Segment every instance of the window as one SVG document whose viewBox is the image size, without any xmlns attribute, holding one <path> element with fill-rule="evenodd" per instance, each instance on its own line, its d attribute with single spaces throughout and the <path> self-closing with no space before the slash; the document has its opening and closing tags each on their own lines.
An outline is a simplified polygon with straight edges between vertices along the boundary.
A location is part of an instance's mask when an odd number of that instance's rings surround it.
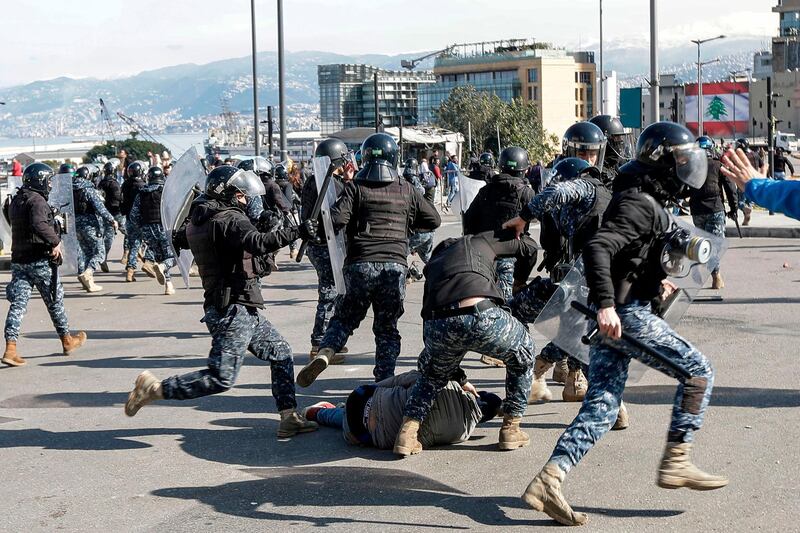
<svg viewBox="0 0 800 533">
<path fill-rule="evenodd" d="M 535 68 L 531 68 L 527 70 L 528 82 L 530 83 L 534 83 L 538 82 L 538 69 Z"/>
<path fill-rule="evenodd" d="M 538 86 L 534 86 L 529 88 L 532 89 L 532 93 L 533 95 L 531 99 L 535 101 L 538 101 Z"/>
<path fill-rule="evenodd" d="M 763 107 L 763 102 L 761 101 L 759 101 L 759 108 L 762 109 Z"/>
<path fill-rule="evenodd" d="M 790 108 L 791 106 L 791 101 L 789 100 L 787 100 L 787 108 Z"/>
<path fill-rule="evenodd" d="M 502 71 L 494 71 L 494 80 L 504 80 L 508 81 L 515 80 L 518 78 L 516 70 L 506 70 Z"/>
<path fill-rule="evenodd" d="M 788 128 L 790 129 L 792 128 L 791 121 L 788 121 Z"/>
<path fill-rule="evenodd" d="M 576 117 L 578 117 L 580 116 L 579 111 L 579 107 L 576 103 L 575 108 L 575 113 Z"/>
<path fill-rule="evenodd" d="M 532 86 L 528 86 L 528 101 L 533 100 L 533 88 Z"/>
<path fill-rule="evenodd" d="M 575 88 L 575 100 L 580 100 L 580 93 L 578 88 Z"/>
<path fill-rule="evenodd" d="M 580 72 L 580 76 L 579 79 L 580 83 L 587 83 L 587 84 L 591 83 L 591 72 Z"/>
</svg>

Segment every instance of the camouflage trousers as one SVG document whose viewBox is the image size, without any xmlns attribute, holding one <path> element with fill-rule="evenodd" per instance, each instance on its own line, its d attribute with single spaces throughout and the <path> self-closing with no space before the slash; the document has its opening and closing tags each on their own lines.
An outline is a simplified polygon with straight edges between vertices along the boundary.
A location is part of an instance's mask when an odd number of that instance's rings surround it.
<svg viewBox="0 0 800 533">
<path fill-rule="evenodd" d="M 524 325 L 503 308 L 495 307 L 477 313 L 424 321 L 423 328 L 424 348 L 419 358 L 418 365 L 421 376 L 412 388 L 404 409 L 404 416 L 421 421 L 427 417 L 439 391 L 443 389 L 459 366 L 468 350 L 503 360 L 506 364 L 506 397 L 503 404 L 504 413 L 514 417 L 521 417 L 525 412 L 532 383 L 535 347 L 533 339 Z"/>
<path fill-rule="evenodd" d="M 659 351 L 692 374 L 688 380 L 676 375 L 648 354 L 633 350 L 623 341 L 592 344 L 588 374 L 589 387 L 578 415 L 560 437 L 551 457 L 565 472 L 569 471 L 614 424 L 627 377 L 630 360 L 634 358 L 679 380 L 674 400 L 668 438 L 669 442 L 692 442 L 694 433 L 701 428 L 705 412 L 710 400 L 714 377 L 714 371 L 709 360 L 686 340 L 673 331 L 665 321 L 652 313 L 649 302 L 634 302 L 617 308 L 623 330 Z"/>
<path fill-rule="evenodd" d="M 558 286 L 548 278 L 537 277 L 513 297 L 510 303 L 513 315 L 522 322 L 527 324 L 535 322 L 545 305 Z M 540 352 L 539 357 L 548 362 L 554 364 L 566 359 L 569 369 L 574 371 L 582 368 L 583 364 L 550 341 Z M 581 318 L 582 324 L 573 324 L 576 328 L 587 322 Z"/>
<path fill-rule="evenodd" d="M 85 215 L 76 215 L 75 219 L 76 233 L 78 244 L 77 256 L 78 266 L 78 271 L 82 273 L 88 268 L 94 271 L 99 269 L 99 264 L 105 260 L 105 249 L 103 239 L 103 232 L 99 218 L 93 214 L 87 214 Z"/>
<path fill-rule="evenodd" d="M 128 261 L 125 268 L 134 270 L 137 268 L 138 254 L 144 243 L 141 229 L 127 216 L 125 223 L 126 230 L 125 234 L 126 248 L 129 252 Z M 150 248 L 145 248 L 144 257 L 146 261 L 154 261 L 155 259 L 153 252 Z"/>
<path fill-rule="evenodd" d="M 34 287 L 36 288 L 45 304 L 52 321 L 59 336 L 63 336 L 69 333 L 69 327 L 63 301 L 64 292 L 60 279 L 57 284 L 54 300 L 52 296 L 52 272 L 50 263 L 47 259 L 24 264 L 16 263 L 11 263 L 11 279 L 6 288 L 6 297 L 10 304 L 5 324 L 5 341 L 16 341 L 19 337 L 21 325 Z"/>
<path fill-rule="evenodd" d="M 425 265 L 430 259 L 433 247 L 434 232 L 420 232 L 412 234 L 409 238 L 409 253 L 412 254 L 416 253 Z"/>
<path fill-rule="evenodd" d="M 103 220 L 103 238 L 105 254 L 105 260 L 108 261 L 108 255 L 110 252 L 116 233 L 113 225 Z M 119 230 L 124 234 L 125 232 L 125 223 L 123 215 L 116 215 L 114 218 L 118 225 Z"/>
<path fill-rule="evenodd" d="M 318 298 L 313 329 L 311 335 L 311 345 L 319 346 L 334 312 L 338 293 L 336 289 L 329 251 L 326 245 L 321 246 L 309 244 L 307 248 L 307 255 L 317 274 L 318 282 Z"/>
<path fill-rule="evenodd" d="M 364 319 L 371 305 L 374 314 L 373 329 L 376 345 L 374 375 L 376 382 L 394 375 L 395 365 L 401 349 L 401 338 L 397 325 L 404 312 L 403 302 L 405 297 L 407 267 L 399 263 L 362 262 L 348 265 L 344 267 L 346 294 L 338 299 L 333 316 L 320 344 L 321 348 L 331 348 L 337 351 L 344 347 L 348 339 Z"/>
<path fill-rule="evenodd" d="M 514 278 L 515 258 L 500 258 L 495 261 L 495 270 L 497 278 L 497 285 L 506 302 L 510 301 L 512 297 Z"/>
<path fill-rule="evenodd" d="M 212 307 L 207 309 L 203 320 L 212 336 L 212 345 L 209 355 L 206 369 L 168 378 L 162 381 L 164 398 L 178 400 L 197 398 L 227 391 L 234 385 L 247 351 L 270 364 L 272 383 L 272 393 L 279 411 L 296 407 L 294 379 L 293 356 L 290 346 L 270 322 L 255 309 L 233 303 L 222 311 Z"/>
<path fill-rule="evenodd" d="M 140 227 L 142 240 L 147 246 L 148 251 L 152 253 L 153 260 L 164 265 L 165 277 L 167 280 L 171 280 L 170 269 L 176 266 L 177 262 L 170 246 L 167 240 L 162 224 L 156 223 L 154 224 L 145 224 Z"/>
<path fill-rule="evenodd" d="M 692 215 L 693 224 L 698 228 L 719 237 L 725 238 L 726 216 L 724 210 L 709 214 L 704 214 Z M 713 273 L 719 273 L 719 263 L 712 270 Z"/>
</svg>

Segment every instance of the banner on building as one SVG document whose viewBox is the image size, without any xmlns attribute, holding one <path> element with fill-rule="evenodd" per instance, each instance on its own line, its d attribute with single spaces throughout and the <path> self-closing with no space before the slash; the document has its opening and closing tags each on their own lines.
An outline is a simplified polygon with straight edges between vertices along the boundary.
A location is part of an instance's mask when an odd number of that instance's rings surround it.
<svg viewBox="0 0 800 533">
<path fill-rule="evenodd" d="M 703 134 L 715 137 L 733 137 L 747 132 L 749 125 L 749 86 L 747 82 L 719 82 L 703 84 L 702 108 L 703 112 Z M 685 115 L 686 125 L 694 134 L 698 135 L 698 84 L 685 85 Z"/>
<path fill-rule="evenodd" d="M 642 129 L 642 87 L 635 87 L 633 88 L 624 88 L 620 90 L 620 120 L 625 128 Z"/>
</svg>

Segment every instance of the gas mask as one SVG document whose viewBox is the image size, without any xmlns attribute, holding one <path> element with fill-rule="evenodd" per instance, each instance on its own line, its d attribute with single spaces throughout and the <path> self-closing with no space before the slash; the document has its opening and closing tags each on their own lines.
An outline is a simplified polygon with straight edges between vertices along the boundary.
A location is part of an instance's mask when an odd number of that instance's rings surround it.
<svg viewBox="0 0 800 533">
<path fill-rule="evenodd" d="M 664 243 L 660 255 L 662 268 L 669 277 L 687 277 L 694 265 L 706 265 L 712 257 L 712 244 L 710 240 L 704 237 L 692 234 L 689 230 L 682 227 L 675 226 L 665 235 L 663 239 Z"/>
</svg>

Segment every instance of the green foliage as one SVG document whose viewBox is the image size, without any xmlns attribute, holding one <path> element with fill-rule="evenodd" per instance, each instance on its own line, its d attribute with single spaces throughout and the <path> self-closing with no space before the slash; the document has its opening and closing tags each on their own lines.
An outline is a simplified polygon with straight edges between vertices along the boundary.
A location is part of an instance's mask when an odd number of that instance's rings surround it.
<svg viewBox="0 0 800 533">
<path fill-rule="evenodd" d="M 134 139 L 124 139 L 126 140 L 108 141 L 109 144 L 97 145 L 87 152 L 84 158 L 84 162 L 90 162 L 98 156 L 102 155 L 108 158 L 116 157 L 120 149 L 124 149 L 137 160 L 146 160 L 148 151 L 156 154 L 160 154 L 167 149 L 165 146 L 159 143 Z"/>
<path fill-rule="evenodd" d="M 502 148 L 509 146 L 519 146 L 527 150 L 531 161 L 541 160 L 546 161 L 553 157 L 558 151 L 559 137 L 547 133 L 542 126 L 537 107 L 533 104 L 518 98 L 509 103 L 502 101 L 496 94 L 479 91 L 473 85 L 455 87 L 448 97 L 434 113 L 436 126 L 462 133 L 466 137 L 471 124 L 474 150 L 479 153 L 490 149 L 497 156 L 500 151 L 497 145 L 497 127 L 499 126 Z"/>
</svg>

